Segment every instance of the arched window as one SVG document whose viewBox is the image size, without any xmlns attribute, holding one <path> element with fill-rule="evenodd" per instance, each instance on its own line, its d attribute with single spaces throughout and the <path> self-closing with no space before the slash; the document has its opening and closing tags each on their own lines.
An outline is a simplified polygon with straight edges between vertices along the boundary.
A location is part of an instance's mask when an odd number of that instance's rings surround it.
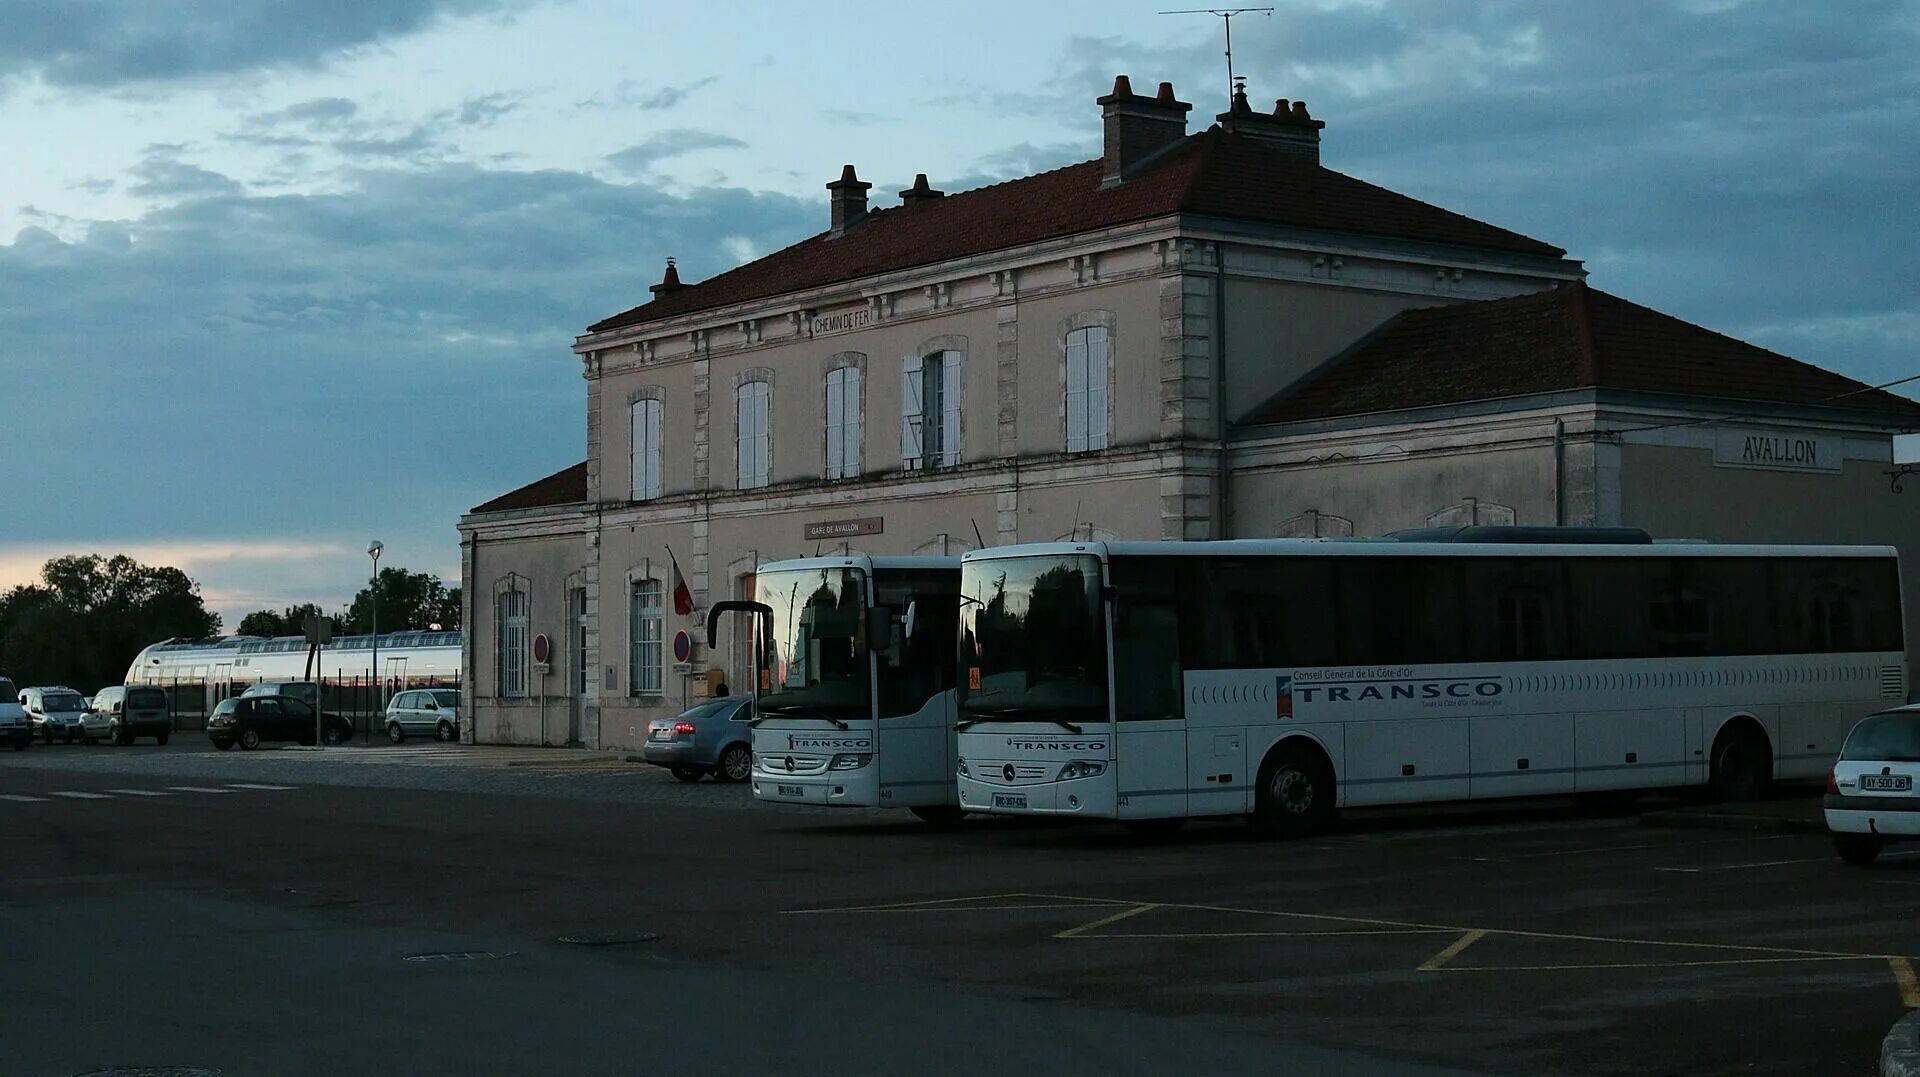
<svg viewBox="0 0 1920 1077">
<path fill-rule="evenodd" d="M 739 489 L 748 489 L 768 485 L 770 472 L 770 383 L 756 380 L 741 383 L 736 390 L 736 447 Z"/>
<path fill-rule="evenodd" d="M 1066 335 L 1065 382 L 1065 439 L 1067 452 L 1080 452 L 1104 449 L 1108 443 L 1108 391 L 1109 335 L 1106 327 L 1097 325 L 1072 330 Z"/>
<path fill-rule="evenodd" d="M 825 474 L 828 479 L 850 478 L 858 475 L 860 467 L 861 423 L 861 371 L 856 365 L 845 365 L 828 370 L 825 381 Z"/>
<path fill-rule="evenodd" d="M 496 594 L 496 695 L 503 697 L 523 697 L 527 695 L 528 659 L 528 624 L 529 604 L 527 591 L 515 587 Z"/>
<path fill-rule="evenodd" d="M 644 398 L 632 402 L 630 419 L 631 431 L 631 453 L 632 499 L 637 501 L 658 498 L 662 491 L 662 464 L 661 431 L 662 401 L 657 398 Z"/>
<path fill-rule="evenodd" d="M 640 579 L 630 582 L 629 637 L 630 656 L 629 689 L 631 695 L 660 695 L 663 690 L 662 662 L 663 652 L 663 586 L 660 580 Z"/>
</svg>

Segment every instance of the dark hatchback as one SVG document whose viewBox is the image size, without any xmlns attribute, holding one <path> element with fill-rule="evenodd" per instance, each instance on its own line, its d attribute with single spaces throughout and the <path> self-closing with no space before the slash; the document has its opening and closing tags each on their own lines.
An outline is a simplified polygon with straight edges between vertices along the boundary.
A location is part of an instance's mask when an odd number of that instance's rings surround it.
<svg viewBox="0 0 1920 1077">
<path fill-rule="evenodd" d="M 213 746 L 224 751 L 234 745 L 250 750 L 268 741 L 291 741 L 311 746 L 315 741 L 316 723 L 314 709 L 298 698 L 273 696 L 228 699 L 221 702 L 207 720 L 206 731 Z M 351 736 L 352 726 L 343 716 L 323 711 L 319 733 L 322 743 L 342 744 Z"/>
</svg>

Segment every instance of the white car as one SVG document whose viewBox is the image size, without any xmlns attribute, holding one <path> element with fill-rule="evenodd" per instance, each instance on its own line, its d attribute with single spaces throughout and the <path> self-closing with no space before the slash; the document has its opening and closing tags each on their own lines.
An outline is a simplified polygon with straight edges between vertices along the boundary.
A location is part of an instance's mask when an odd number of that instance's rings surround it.
<svg viewBox="0 0 1920 1077">
<path fill-rule="evenodd" d="M 95 716 L 89 712 L 80 693 L 64 686 L 37 686 L 24 689 L 19 694 L 19 702 L 45 743 L 51 744 L 56 738 L 71 743 L 78 738 L 91 745 L 108 733 L 108 719 L 104 716 Z"/>
<path fill-rule="evenodd" d="M 1875 713 L 1859 721 L 1850 732 L 1830 773 L 1823 803 L 1825 819 L 1839 855 L 1851 864 L 1870 864 L 1888 842 L 1920 837 L 1920 796 L 1916 795 L 1916 779 L 1920 777 L 1920 703 Z"/>
<path fill-rule="evenodd" d="M 458 690 L 453 688 L 407 690 L 396 694 L 389 702 L 386 715 L 386 727 L 390 741 L 395 744 L 403 743 L 409 734 L 430 735 L 441 741 L 452 741 L 458 738 L 460 723 Z"/>
</svg>

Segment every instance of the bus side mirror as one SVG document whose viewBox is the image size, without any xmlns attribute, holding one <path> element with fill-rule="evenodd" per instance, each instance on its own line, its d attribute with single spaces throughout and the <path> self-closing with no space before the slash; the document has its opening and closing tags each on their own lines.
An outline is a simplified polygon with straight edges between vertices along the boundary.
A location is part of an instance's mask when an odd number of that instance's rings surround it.
<svg viewBox="0 0 1920 1077">
<path fill-rule="evenodd" d="M 909 600 L 902 621 L 902 631 L 904 639 L 909 641 L 914 637 L 917 620 L 917 600 Z"/>
</svg>

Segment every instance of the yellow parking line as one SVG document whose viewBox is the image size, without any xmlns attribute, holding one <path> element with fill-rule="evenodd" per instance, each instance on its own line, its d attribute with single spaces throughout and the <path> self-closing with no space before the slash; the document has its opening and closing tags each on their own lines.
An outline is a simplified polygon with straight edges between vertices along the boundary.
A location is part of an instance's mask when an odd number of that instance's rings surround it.
<svg viewBox="0 0 1920 1077">
<path fill-rule="evenodd" d="M 1910 1009 L 1920 1009 L 1920 981 L 1916 980 L 1915 970 L 1910 960 L 1904 957 L 1889 958 L 1891 970 L 1901 993 L 1903 1004 Z"/>
<path fill-rule="evenodd" d="M 1160 907 L 1156 904 L 1139 904 L 1090 923 L 1067 929 L 1056 934 L 1054 938 L 1070 938 L 1080 936 L 1089 931 L 1139 915 Z"/>
<path fill-rule="evenodd" d="M 1354 930 L 1246 932 L 1228 932 L 1104 933 L 1092 935 L 1055 936 L 1101 939 L 1178 939 L 1193 940 L 1249 938 L 1296 938 L 1428 935 L 1436 932 L 1424 929 L 1358 929 Z"/>
<path fill-rule="evenodd" d="M 1465 932 L 1451 944 L 1419 966 L 1417 971 L 1436 971 L 1441 969 L 1461 953 L 1487 934 L 1486 930 L 1474 929 Z"/>
<path fill-rule="evenodd" d="M 1717 966 L 1731 966 L 1776 963 L 1810 963 L 1879 960 L 1878 955 L 1836 955 L 1830 956 L 1773 957 L 1659 962 L 1623 962 L 1459 967 L 1442 970 L 1452 972 L 1576 971 L 1618 969 L 1672 969 Z"/>
</svg>

